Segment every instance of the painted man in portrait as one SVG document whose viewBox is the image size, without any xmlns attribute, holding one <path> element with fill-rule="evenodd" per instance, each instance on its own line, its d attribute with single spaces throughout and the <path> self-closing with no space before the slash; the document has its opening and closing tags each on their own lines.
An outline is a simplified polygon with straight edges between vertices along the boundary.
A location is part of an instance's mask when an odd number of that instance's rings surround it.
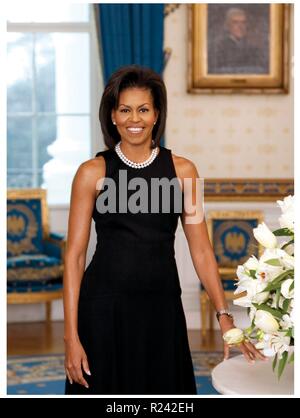
<svg viewBox="0 0 300 418">
<path fill-rule="evenodd" d="M 223 74 L 252 73 L 256 74 L 267 73 L 268 69 L 262 54 L 262 49 L 254 45 L 249 42 L 249 31 L 247 15 L 245 10 L 236 7 L 232 7 L 227 10 L 224 21 L 224 30 L 222 36 L 217 38 L 214 42 L 210 42 L 211 48 L 208 52 L 208 72 L 211 73 Z"/>
</svg>

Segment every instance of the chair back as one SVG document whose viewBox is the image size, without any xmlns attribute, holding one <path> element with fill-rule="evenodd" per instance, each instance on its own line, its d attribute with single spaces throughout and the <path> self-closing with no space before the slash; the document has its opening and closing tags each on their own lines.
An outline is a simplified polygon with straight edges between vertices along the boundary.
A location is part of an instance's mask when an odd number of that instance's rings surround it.
<svg viewBox="0 0 300 418">
<path fill-rule="evenodd" d="M 48 213 L 46 202 L 46 189 L 10 189 L 7 193 L 7 257 L 14 257 L 20 255 L 38 254 L 43 252 L 43 239 L 49 236 Z"/>
<path fill-rule="evenodd" d="M 260 211 L 212 211 L 208 213 L 208 228 L 210 240 L 213 248 L 218 265 L 220 273 L 223 277 L 234 275 L 238 265 L 245 263 L 252 254 L 258 258 L 261 254 L 263 250 L 261 246 L 256 240 L 253 234 L 253 229 L 257 227 L 263 220 L 263 213 Z"/>
</svg>

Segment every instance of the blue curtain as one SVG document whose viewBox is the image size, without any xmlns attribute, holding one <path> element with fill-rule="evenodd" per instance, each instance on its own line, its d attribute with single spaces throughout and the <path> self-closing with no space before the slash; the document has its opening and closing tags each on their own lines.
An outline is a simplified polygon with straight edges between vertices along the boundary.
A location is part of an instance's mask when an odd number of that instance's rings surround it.
<svg viewBox="0 0 300 418">
<path fill-rule="evenodd" d="M 104 83 L 106 83 L 113 72 L 123 65 L 137 64 L 149 67 L 155 71 L 162 75 L 164 58 L 163 53 L 164 4 L 128 4 L 98 4 L 94 6 L 99 9 L 97 15 L 99 20 L 98 24 L 100 41 L 100 46 L 102 50 L 102 58 Z"/>
</svg>

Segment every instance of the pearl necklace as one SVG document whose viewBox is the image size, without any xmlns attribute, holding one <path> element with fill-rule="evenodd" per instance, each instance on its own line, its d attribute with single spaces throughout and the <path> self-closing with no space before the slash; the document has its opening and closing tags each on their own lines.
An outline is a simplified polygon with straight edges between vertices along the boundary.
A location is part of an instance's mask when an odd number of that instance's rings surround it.
<svg viewBox="0 0 300 418">
<path fill-rule="evenodd" d="M 124 155 L 120 148 L 120 145 L 121 141 L 115 145 L 115 150 L 120 159 L 127 165 L 133 168 L 139 169 L 137 168 L 142 168 L 146 167 L 151 164 L 156 157 L 158 153 L 158 147 L 154 148 L 149 158 L 143 162 L 137 163 L 130 160 Z"/>
</svg>

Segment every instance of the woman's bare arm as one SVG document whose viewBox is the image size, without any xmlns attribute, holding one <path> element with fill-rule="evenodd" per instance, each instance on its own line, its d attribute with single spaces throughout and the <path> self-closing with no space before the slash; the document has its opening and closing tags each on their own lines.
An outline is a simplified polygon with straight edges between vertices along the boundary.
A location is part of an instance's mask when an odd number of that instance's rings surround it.
<svg viewBox="0 0 300 418">
<path fill-rule="evenodd" d="M 228 307 L 219 273 L 217 264 L 213 250 L 210 243 L 203 211 L 198 222 L 192 223 L 187 222 L 192 213 L 187 213 L 184 209 L 181 218 L 183 227 L 188 243 L 193 263 L 197 274 L 209 296 L 216 310 L 221 310 Z M 183 183 L 183 187 L 185 200 L 189 201 L 196 207 L 196 199 L 202 199 L 201 193 L 196 194 L 196 179 L 200 177 L 195 166 L 192 162 L 184 158 L 173 156 L 174 163 L 177 175 Z M 257 359 L 266 359 L 250 342 L 245 342 L 239 346 L 245 357 L 250 363 Z M 220 326 L 222 334 L 235 326 L 232 319 L 225 315 L 220 317 Z M 227 359 L 229 355 L 229 346 L 224 343 L 224 355 Z M 191 179 L 192 187 L 185 187 L 184 180 L 186 178 Z M 200 203 L 200 213 L 203 208 Z"/>
<path fill-rule="evenodd" d="M 192 216 L 192 213 L 187 213 L 183 207 L 183 212 L 181 216 L 181 220 L 184 232 L 187 239 L 192 260 L 198 277 L 201 281 L 214 305 L 216 310 L 227 309 L 227 304 L 221 282 L 216 261 L 212 247 L 209 240 L 204 214 L 200 218 L 197 223 L 187 223 L 188 218 Z M 178 177 L 181 179 L 185 197 L 185 201 L 189 200 L 195 207 L 196 203 L 196 198 L 201 199 L 201 195 L 196 195 L 196 178 L 200 178 L 195 166 L 192 162 L 182 157 L 173 156 L 174 163 Z M 185 187 L 184 180 L 186 178 L 191 179 L 191 183 L 192 187 Z"/>
<path fill-rule="evenodd" d="M 64 307 L 65 329 L 64 334 L 65 340 L 78 340 L 77 327 L 77 314 L 80 286 L 85 268 L 86 258 L 86 253 L 89 241 L 92 215 L 93 208 L 97 192 L 96 188 L 97 180 L 105 175 L 105 162 L 103 156 L 86 161 L 80 165 L 74 177 L 72 184 L 67 238 L 65 258 L 64 279 L 63 277 L 64 287 L 63 297 L 64 303 Z"/>
</svg>

